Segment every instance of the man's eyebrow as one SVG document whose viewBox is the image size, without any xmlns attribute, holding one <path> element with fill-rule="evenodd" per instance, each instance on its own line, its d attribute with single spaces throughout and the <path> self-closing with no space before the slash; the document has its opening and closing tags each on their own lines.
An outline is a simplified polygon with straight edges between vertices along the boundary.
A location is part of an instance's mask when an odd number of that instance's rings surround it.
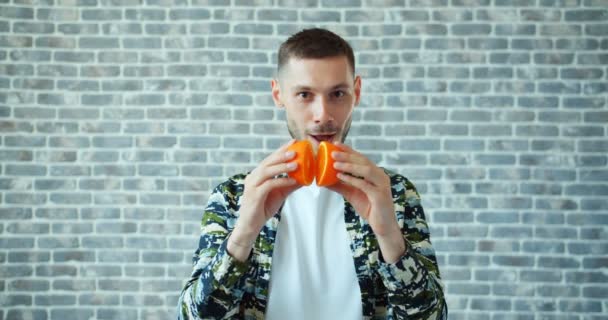
<svg viewBox="0 0 608 320">
<path fill-rule="evenodd" d="M 297 85 L 291 88 L 293 89 L 291 90 L 299 92 L 306 91 L 312 91 L 314 90 L 310 87 L 305 85 Z M 349 88 L 349 85 L 346 83 L 340 83 L 330 88 L 330 91 L 333 91 L 339 89 L 344 89 Z"/>
<path fill-rule="evenodd" d="M 311 87 L 307 86 L 299 85 L 297 85 L 291 88 L 293 89 L 291 90 L 299 92 L 304 91 L 312 91 Z"/>
</svg>

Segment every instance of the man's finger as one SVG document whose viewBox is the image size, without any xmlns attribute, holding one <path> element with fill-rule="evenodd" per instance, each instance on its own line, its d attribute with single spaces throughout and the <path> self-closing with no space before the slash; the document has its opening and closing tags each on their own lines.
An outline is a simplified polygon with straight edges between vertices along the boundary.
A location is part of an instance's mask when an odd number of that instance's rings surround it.
<svg viewBox="0 0 608 320">
<path fill-rule="evenodd" d="M 371 163 L 367 157 L 344 144 L 339 144 L 339 148 L 343 149 L 340 151 L 332 151 L 332 158 L 338 161 L 352 162 L 353 163 L 364 164 Z M 333 155 L 334 152 L 335 152 L 336 156 Z"/>
<path fill-rule="evenodd" d="M 298 165 L 297 162 L 282 162 L 271 166 L 260 168 L 260 173 L 259 179 L 261 180 L 260 183 L 266 180 L 272 179 L 278 175 L 291 172 L 297 170 Z"/>
<path fill-rule="evenodd" d="M 368 165 L 364 165 L 342 162 L 334 162 L 334 168 L 343 173 L 348 173 L 357 177 L 361 177 L 372 185 L 377 186 L 381 184 L 382 177 L 378 175 L 378 171 Z"/>
<path fill-rule="evenodd" d="M 279 178 L 267 180 L 262 184 L 260 186 L 260 192 L 263 194 L 267 194 L 271 192 L 273 190 L 279 188 L 284 188 L 294 186 L 296 183 L 295 179 L 286 177 L 288 178 Z"/>
<path fill-rule="evenodd" d="M 338 179 L 360 190 L 365 193 L 369 193 L 374 191 L 373 185 L 367 181 L 363 179 L 360 179 L 344 173 L 338 173 Z"/>
</svg>

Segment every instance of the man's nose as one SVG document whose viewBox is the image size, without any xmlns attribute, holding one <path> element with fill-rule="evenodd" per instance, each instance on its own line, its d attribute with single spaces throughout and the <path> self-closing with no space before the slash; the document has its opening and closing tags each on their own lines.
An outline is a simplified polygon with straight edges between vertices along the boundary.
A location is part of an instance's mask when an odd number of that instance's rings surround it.
<svg viewBox="0 0 608 320">
<path fill-rule="evenodd" d="M 320 97 L 318 99 L 317 98 L 313 107 L 313 114 L 315 123 L 319 123 L 323 124 L 334 120 L 330 112 L 330 106 L 326 98 Z"/>
</svg>

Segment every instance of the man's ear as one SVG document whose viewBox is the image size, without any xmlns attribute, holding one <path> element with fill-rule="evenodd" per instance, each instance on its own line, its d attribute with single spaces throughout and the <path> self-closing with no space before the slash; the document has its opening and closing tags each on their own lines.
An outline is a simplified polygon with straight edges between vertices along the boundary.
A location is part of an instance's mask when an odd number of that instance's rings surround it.
<svg viewBox="0 0 608 320">
<path fill-rule="evenodd" d="M 281 99 L 281 93 L 280 86 L 277 79 L 272 79 L 271 81 L 272 97 L 276 106 L 280 108 L 284 108 L 284 104 Z"/>
<path fill-rule="evenodd" d="M 355 78 L 354 88 L 355 100 L 355 106 L 359 104 L 360 100 L 361 88 L 361 77 L 357 75 Z"/>
</svg>

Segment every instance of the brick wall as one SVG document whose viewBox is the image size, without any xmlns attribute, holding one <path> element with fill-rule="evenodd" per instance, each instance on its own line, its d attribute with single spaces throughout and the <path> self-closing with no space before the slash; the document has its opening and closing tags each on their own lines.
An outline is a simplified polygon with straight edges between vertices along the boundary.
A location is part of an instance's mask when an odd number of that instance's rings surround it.
<svg viewBox="0 0 608 320">
<path fill-rule="evenodd" d="M 258 0 L 2 0 L 0 8 L 0 319 L 173 319 L 178 292 L 189 275 L 191 255 L 197 243 L 199 221 L 211 187 L 228 175 L 255 167 L 256 163 L 288 138 L 283 113 L 274 107 L 268 90 L 279 43 L 301 27 L 324 26 L 345 36 L 356 49 L 359 73 L 363 76 L 363 99 L 355 113 L 350 143 L 374 160 L 411 178 L 422 194 L 446 287 L 451 319 L 604 319 L 608 309 L 608 156 L 608 0 Z"/>
</svg>

